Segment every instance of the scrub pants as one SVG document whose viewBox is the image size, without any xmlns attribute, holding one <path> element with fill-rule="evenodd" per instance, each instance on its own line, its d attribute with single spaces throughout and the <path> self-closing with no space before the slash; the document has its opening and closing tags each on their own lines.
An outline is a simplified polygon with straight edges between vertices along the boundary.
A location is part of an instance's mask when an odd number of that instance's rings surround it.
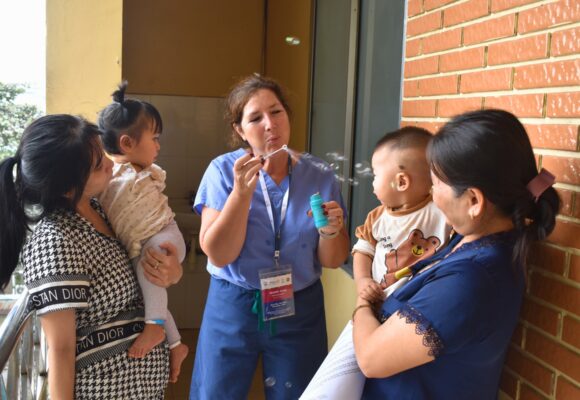
<svg viewBox="0 0 580 400">
<path fill-rule="evenodd" d="M 251 312 L 256 290 L 247 290 L 224 280 L 212 277 L 198 341 L 190 392 L 190 400 L 227 399 L 238 400 L 247 398 L 260 354 L 262 354 L 265 395 L 268 400 L 298 399 L 306 387 L 327 354 L 327 338 L 322 285 L 319 280 L 310 286 L 295 293 L 295 315 L 276 320 L 274 335 L 270 334 L 270 322 L 266 322 L 262 330 L 258 330 L 258 316 Z"/>
</svg>

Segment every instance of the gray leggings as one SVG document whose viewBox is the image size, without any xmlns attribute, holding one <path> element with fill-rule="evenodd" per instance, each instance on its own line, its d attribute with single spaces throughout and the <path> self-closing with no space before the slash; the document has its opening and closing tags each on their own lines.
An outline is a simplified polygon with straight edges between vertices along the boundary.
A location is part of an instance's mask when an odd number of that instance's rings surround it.
<svg viewBox="0 0 580 400">
<path fill-rule="evenodd" d="M 164 326 L 168 342 L 171 347 L 179 342 L 181 338 L 173 318 L 167 307 L 168 303 L 167 292 L 165 288 L 157 286 L 150 282 L 144 275 L 143 269 L 140 265 L 141 258 L 146 254 L 147 249 L 152 248 L 157 251 L 164 252 L 160 247 L 161 244 L 168 242 L 172 243 L 177 249 L 177 257 L 180 263 L 184 260 L 186 251 L 184 239 L 175 221 L 172 221 L 156 234 L 149 238 L 144 244 L 141 251 L 141 256 L 133 259 L 133 263 L 142 292 L 145 306 L 145 320 L 156 320 L 160 319 L 165 321 Z"/>
</svg>

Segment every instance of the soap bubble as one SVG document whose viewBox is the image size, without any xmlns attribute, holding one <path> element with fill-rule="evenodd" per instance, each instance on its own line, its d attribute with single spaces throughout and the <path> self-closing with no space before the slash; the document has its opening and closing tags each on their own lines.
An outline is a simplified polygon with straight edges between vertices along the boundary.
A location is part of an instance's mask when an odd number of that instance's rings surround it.
<svg viewBox="0 0 580 400">
<path fill-rule="evenodd" d="M 327 154 L 326 152 L 326 157 L 331 161 L 343 162 L 348 160 L 345 156 L 337 152 L 328 152 Z"/>
<path fill-rule="evenodd" d="M 266 387 L 273 387 L 276 383 L 276 379 L 273 377 L 267 377 L 264 381 L 265 388 Z"/>
<path fill-rule="evenodd" d="M 359 175 L 363 177 L 373 177 L 372 168 L 370 164 L 370 163 L 366 161 L 362 161 L 355 164 L 355 174 Z"/>
</svg>

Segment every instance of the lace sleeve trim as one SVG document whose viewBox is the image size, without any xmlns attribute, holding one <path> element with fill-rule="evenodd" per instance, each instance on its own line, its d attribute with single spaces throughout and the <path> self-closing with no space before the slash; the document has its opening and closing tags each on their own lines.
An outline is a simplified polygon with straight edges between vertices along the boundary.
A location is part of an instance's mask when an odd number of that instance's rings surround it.
<svg viewBox="0 0 580 400">
<path fill-rule="evenodd" d="M 406 303 L 398 312 L 401 316 L 405 318 L 405 322 L 415 324 L 415 332 L 419 335 L 423 336 L 423 345 L 429 349 L 428 354 L 436 358 L 441 354 L 444 348 L 444 345 L 438 334 L 427 319 L 417 310 Z"/>
</svg>

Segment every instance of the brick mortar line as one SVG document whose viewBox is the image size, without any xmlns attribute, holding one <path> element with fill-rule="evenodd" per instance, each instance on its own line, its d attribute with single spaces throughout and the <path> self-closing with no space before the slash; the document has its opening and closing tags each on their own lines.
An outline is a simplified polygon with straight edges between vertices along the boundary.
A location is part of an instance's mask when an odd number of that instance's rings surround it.
<svg viewBox="0 0 580 400">
<path fill-rule="evenodd" d="M 488 45 L 506 42 L 526 38 L 530 36 L 539 35 L 546 33 L 555 33 L 573 28 L 580 27 L 580 22 L 572 21 L 557 26 L 545 28 L 546 29 L 521 34 L 517 34 L 512 36 L 488 40 L 484 42 L 476 43 L 468 45 L 435 52 L 408 57 L 408 61 L 412 61 L 438 55 L 445 54 L 456 51 L 460 49 L 470 49 Z M 418 37 L 413 37 L 405 39 L 405 44 L 410 40 L 416 39 Z M 431 31 L 431 33 L 436 32 L 440 31 Z"/>
<path fill-rule="evenodd" d="M 567 277 L 562 276 L 541 268 L 534 268 L 533 273 L 536 274 L 536 273 L 546 278 L 550 278 L 563 284 L 572 287 L 573 289 L 580 290 L 580 283 L 577 282 Z M 541 305 L 550 304 L 554 307 L 558 308 L 559 310 L 564 311 L 563 308 L 548 301 L 540 298 L 526 291 L 525 295 L 535 301 L 542 301 Z M 566 311 L 574 315 L 577 315 L 572 312 Z M 580 354 L 580 349 L 578 351 Z"/>
<path fill-rule="evenodd" d="M 517 15 L 521 12 L 551 4 L 557 3 L 560 0 L 553 0 L 549 2 L 544 2 L 540 1 L 535 3 L 516 7 L 485 15 L 481 17 L 457 24 L 447 27 L 443 27 L 437 30 L 423 33 L 413 36 L 405 36 L 406 41 L 425 37 L 434 32 L 443 32 L 472 25 L 475 23 L 484 22 L 505 16 L 506 15 L 516 14 Z M 424 16 L 430 15 L 452 7 L 459 4 L 465 4 L 463 3 L 455 3 L 448 5 L 411 17 L 406 17 L 407 21 L 412 21 Z"/>
<path fill-rule="evenodd" d="M 534 125 L 543 125 L 547 124 L 562 125 L 580 125 L 580 118 L 558 118 L 558 119 L 547 117 L 539 118 L 535 118 L 525 117 L 518 119 L 523 123 Z"/>
<path fill-rule="evenodd" d="M 539 155 L 546 156 L 563 157 L 573 159 L 580 159 L 580 152 L 576 151 L 566 150 L 560 150 L 540 148 L 534 148 L 534 154 Z"/>
<path fill-rule="evenodd" d="M 562 322 L 564 318 L 564 317 L 568 317 L 576 322 L 580 323 L 580 319 L 577 315 L 566 310 L 562 310 L 563 314 L 562 315 Z"/>
<path fill-rule="evenodd" d="M 558 244 L 547 242 L 542 242 L 543 245 L 559 250 L 563 251 L 563 252 L 572 254 L 576 255 L 580 255 L 580 249 L 566 247 Z"/>
<path fill-rule="evenodd" d="M 516 384 L 515 397 L 511 399 L 513 400 L 521 398 L 520 397 L 520 381 L 526 379 L 523 379 L 523 377 L 513 370 L 504 362 L 503 370 L 510 374 L 516 380 Z M 518 347 L 511 343 L 510 344 L 509 348 L 514 347 Z M 505 393 L 509 396 L 506 391 Z"/>
<path fill-rule="evenodd" d="M 548 124 L 553 125 L 580 125 L 580 118 L 563 118 L 559 119 L 539 117 L 534 119 L 532 118 L 517 118 L 523 123 L 533 125 L 544 125 Z M 402 117 L 400 121 L 411 122 L 425 122 L 444 123 L 450 120 L 452 117 Z"/>
<path fill-rule="evenodd" d="M 428 11 L 422 11 L 422 12 L 411 17 L 406 16 L 407 20 L 412 20 L 417 19 L 424 16 L 432 14 L 436 12 L 443 11 L 456 5 L 468 3 L 471 0 L 459 0 L 459 1 L 441 6 Z M 423 0 L 420 0 L 423 5 L 424 5 Z"/>
<path fill-rule="evenodd" d="M 498 15 L 507 13 L 512 12 L 516 12 L 525 11 L 528 9 L 540 7 L 540 6 L 555 3 L 556 3 L 560 0 L 550 0 L 552 1 L 539 0 L 534 3 L 518 6 L 505 10 L 494 12 L 496 13 L 491 12 L 491 8 L 487 8 L 491 15 Z M 414 20 L 424 16 L 432 14 L 436 12 L 443 11 L 456 5 L 463 4 L 467 3 L 469 0 L 459 1 L 455 3 L 451 3 L 428 11 L 424 11 L 411 17 L 407 17 L 408 20 Z"/>
<path fill-rule="evenodd" d="M 571 61 L 580 60 L 580 53 L 574 54 L 555 57 L 551 56 L 549 57 L 532 60 L 523 61 L 489 66 L 477 67 L 466 69 L 444 72 L 440 72 L 424 75 L 419 75 L 411 77 L 407 77 L 402 80 L 405 82 L 410 82 L 428 78 L 441 77 L 457 75 L 462 75 L 466 73 L 481 72 L 497 70 L 499 69 L 514 68 L 525 66 L 529 66 L 560 62 L 563 61 Z"/>
<path fill-rule="evenodd" d="M 535 332 L 543 337 L 559 343 L 563 345 L 566 349 L 579 356 L 580 356 L 580 350 L 569 343 L 565 341 L 561 338 L 553 336 L 546 332 L 542 330 L 538 327 L 526 321 L 528 326 L 527 327 L 532 329 Z M 567 376 L 566 374 L 559 370 L 563 375 Z M 531 354 L 533 353 L 528 353 Z"/>
<path fill-rule="evenodd" d="M 528 298 L 531 301 L 558 313 L 562 314 L 564 310 L 550 302 L 544 300 L 536 297 L 528 293 L 526 293 L 524 298 Z M 531 324 L 533 324 L 531 322 L 524 319 L 520 316 L 519 321 L 521 322 L 525 321 Z M 540 268 L 542 267 L 535 267 L 534 270 Z M 561 320 L 562 318 L 563 320 L 563 314 L 562 316 Z"/>
<path fill-rule="evenodd" d="M 560 214 L 559 213 L 556 217 L 557 220 L 573 223 L 579 225 L 580 225 L 580 219 L 578 218 L 568 216 Z M 574 249 L 574 247 L 567 247 L 570 249 Z"/>
<path fill-rule="evenodd" d="M 566 183 L 556 183 L 555 182 L 554 187 L 558 189 L 562 189 L 570 191 L 577 193 L 580 193 L 580 185 L 574 185 Z"/>
<path fill-rule="evenodd" d="M 552 368 L 549 368 L 552 375 L 551 384 L 551 393 L 546 396 L 544 391 L 540 389 L 524 377 L 514 372 L 510 369 L 516 376 L 519 381 L 526 383 L 529 388 L 533 389 L 541 398 L 545 398 L 549 400 L 556 400 L 558 381 L 560 377 L 565 377 L 568 381 L 573 383 L 573 385 L 579 383 L 566 374 L 558 370 L 553 366 L 552 367 L 550 364 L 544 363 Z M 517 389 L 518 387 L 516 399 L 521 399 L 521 386 L 518 381 Z M 517 349 L 526 354 L 533 355 L 523 350 Z M 538 358 L 534 356 L 534 360 L 538 360 Z"/>
<path fill-rule="evenodd" d="M 528 380 L 523 376 L 514 372 L 518 378 L 518 380 L 525 383 L 529 386 L 536 390 L 543 395 L 547 394 L 550 399 L 555 399 L 555 391 L 557 378 L 559 370 L 558 370 L 553 366 L 535 356 L 524 349 L 518 346 L 513 345 L 512 348 L 521 355 L 525 355 L 524 359 L 525 358 L 529 358 L 535 361 L 542 366 L 547 369 L 548 369 L 552 376 L 551 378 L 550 393 L 547 393 L 540 389 L 533 383 Z M 518 400 L 520 397 L 518 394 Z M 510 368 L 511 372 L 513 370 Z"/>
<path fill-rule="evenodd" d="M 580 85 L 575 86 L 558 86 L 523 89 L 504 90 L 492 91 L 485 91 L 465 93 L 442 94 L 432 95 L 422 95 L 410 97 L 403 97 L 402 101 L 417 100 L 427 100 L 450 99 L 484 97 L 495 97 L 513 95 L 522 95 L 537 94 L 539 95 L 552 94 L 576 93 L 580 92 Z"/>
</svg>

